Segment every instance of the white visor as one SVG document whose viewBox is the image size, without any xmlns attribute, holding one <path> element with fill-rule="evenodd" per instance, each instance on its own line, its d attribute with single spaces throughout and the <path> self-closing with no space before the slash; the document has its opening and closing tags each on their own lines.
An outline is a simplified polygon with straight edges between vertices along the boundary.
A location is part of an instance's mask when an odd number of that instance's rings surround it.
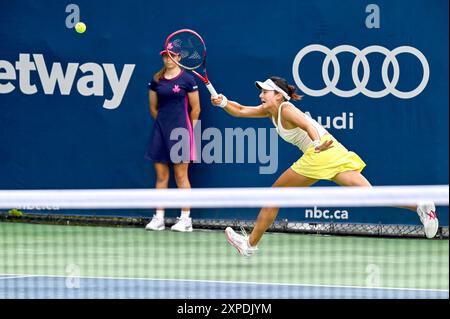
<svg viewBox="0 0 450 319">
<path fill-rule="evenodd" d="M 262 89 L 272 91 L 276 91 L 282 94 L 283 96 L 286 100 L 290 100 L 290 96 L 283 90 L 278 86 L 270 79 L 265 80 L 264 82 L 256 81 L 255 84 L 258 89 Z"/>
</svg>

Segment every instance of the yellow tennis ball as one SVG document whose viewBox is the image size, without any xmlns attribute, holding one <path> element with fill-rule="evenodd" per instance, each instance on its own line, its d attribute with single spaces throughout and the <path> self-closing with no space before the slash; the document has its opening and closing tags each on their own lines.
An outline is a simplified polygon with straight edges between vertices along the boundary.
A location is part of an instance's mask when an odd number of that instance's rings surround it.
<svg viewBox="0 0 450 319">
<path fill-rule="evenodd" d="M 84 33 L 86 31 L 86 27 L 85 23 L 81 22 L 78 22 L 75 26 L 75 30 L 79 33 Z"/>
</svg>

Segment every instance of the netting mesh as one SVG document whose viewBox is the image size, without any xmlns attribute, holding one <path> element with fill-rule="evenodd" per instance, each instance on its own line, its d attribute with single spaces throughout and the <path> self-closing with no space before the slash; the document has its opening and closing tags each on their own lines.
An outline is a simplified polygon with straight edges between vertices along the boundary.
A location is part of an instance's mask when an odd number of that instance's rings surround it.
<svg viewBox="0 0 450 319">
<path fill-rule="evenodd" d="M 400 237 L 423 238 L 425 237 L 423 226 L 407 225 L 358 223 L 308 222 L 296 222 L 285 219 L 276 221 L 269 227 L 268 232 L 275 232 L 315 234 L 368 236 L 381 237 Z M 57 225 L 88 226 L 119 227 L 127 227 L 144 228 L 151 218 L 147 217 L 104 216 L 92 215 L 64 215 L 52 213 L 44 214 L 30 213 L 26 213 L 21 216 L 14 216 L 7 212 L 0 212 L 0 221 L 5 222 L 15 222 Z M 243 227 L 250 230 L 254 227 L 255 222 L 250 220 L 228 219 L 210 219 L 201 218 L 192 220 L 194 229 L 215 230 L 223 230 L 227 227 Z M 449 230 L 448 226 L 440 226 L 436 238 L 445 239 L 449 239 Z M 173 226 L 178 220 L 173 217 L 165 218 L 167 227 Z"/>
<path fill-rule="evenodd" d="M 0 299 L 7 299 L 96 299 L 113 298 L 178 299 L 387 299 L 448 299 L 449 263 L 448 226 L 443 212 L 448 211 L 448 187 L 439 187 L 428 193 L 423 188 L 421 200 L 435 198 L 442 223 L 430 240 L 426 237 L 424 225 L 404 225 L 308 222 L 279 218 L 270 226 L 256 246 L 251 246 L 250 239 L 240 233 L 241 228 L 252 237 L 259 219 L 248 220 L 248 214 L 237 218 L 200 218 L 192 216 L 193 231 L 174 231 L 170 228 L 181 220 L 167 215 L 164 220 L 165 229 L 158 231 L 145 230 L 152 216 L 118 216 L 119 208 L 125 205 L 140 207 L 158 207 L 161 201 L 172 198 L 172 206 L 184 207 L 185 201 L 204 203 L 210 201 L 214 207 L 231 206 L 226 197 L 221 201 L 214 196 L 221 196 L 221 191 L 189 192 L 136 192 L 132 191 L 100 192 L 86 191 L 50 192 L 16 192 L 0 191 L 0 241 Z M 316 200 L 312 191 L 303 199 L 282 194 L 282 201 L 277 192 L 267 191 L 264 201 L 290 207 L 308 205 Z M 82 215 L 68 215 L 56 210 L 22 210 L 20 207 L 57 207 L 66 210 L 70 207 L 85 207 Z M 241 204 L 246 207 L 258 206 L 263 202 L 262 198 L 249 202 L 255 192 L 240 190 Z M 403 192 L 391 188 L 387 197 L 378 197 L 377 208 L 383 200 L 386 204 L 398 201 Z M 351 188 L 345 188 L 347 201 L 361 199 Z M 116 214 L 96 214 L 90 205 Z M 234 213 L 244 212 L 245 208 L 238 209 L 236 203 Z M 19 208 L 4 209 L 22 202 Z M 321 189 L 319 193 L 332 192 L 334 188 L 329 190 Z M 401 202 L 410 203 L 411 199 L 404 198 Z M 340 202 L 346 197 L 340 192 Z M 324 196 L 331 202 L 333 196 Z"/>
</svg>

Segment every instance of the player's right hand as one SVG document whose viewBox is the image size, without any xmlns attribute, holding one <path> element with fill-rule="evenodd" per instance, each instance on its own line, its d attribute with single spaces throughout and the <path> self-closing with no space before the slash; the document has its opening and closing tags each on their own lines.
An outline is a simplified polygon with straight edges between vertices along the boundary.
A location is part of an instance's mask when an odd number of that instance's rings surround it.
<svg viewBox="0 0 450 319">
<path fill-rule="evenodd" d="M 220 93 L 215 99 L 212 95 L 211 98 L 211 102 L 214 106 L 218 106 L 222 103 L 223 97 L 222 93 L 221 95 Z"/>
</svg>

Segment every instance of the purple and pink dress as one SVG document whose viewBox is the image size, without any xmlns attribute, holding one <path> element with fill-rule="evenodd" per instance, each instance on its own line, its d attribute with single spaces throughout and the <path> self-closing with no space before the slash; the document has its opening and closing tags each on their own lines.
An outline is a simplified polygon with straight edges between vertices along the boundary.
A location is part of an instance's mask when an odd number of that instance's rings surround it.
<svg viewBox="0 0 450 319">
<path fill-rule="evenodd" d="M 158 112 L 151 135 L 148 147 L 145 153 L 145 158 L 154 162 L 161 163 L 177 163 L 194 161 L 196 158 L 196 151 L 193 130 L 189 115 L 189 106 L 188 93 L 198 90 L 198 87 L 193 76 L 182 70 L 178 76 L 172 79 L 165 79 L 163 76 L 158 83 L 153 79 L 149 85 L 149 89 L 157 93 L 158 101 Z M 181 146 L 183 150 L 189 150 L 189 152 L 181 152 L 175 161 L 170 155 L 171 147 L 178 143 L 187 143 Z M 171 140 L 170 136 L 172 131 L 181 128 L 185 129 L 189 135 L 188 139 L 177 136 L 178 140 Z M 179 144 L 176 148 L 180 148 Z"/>
</svg>

